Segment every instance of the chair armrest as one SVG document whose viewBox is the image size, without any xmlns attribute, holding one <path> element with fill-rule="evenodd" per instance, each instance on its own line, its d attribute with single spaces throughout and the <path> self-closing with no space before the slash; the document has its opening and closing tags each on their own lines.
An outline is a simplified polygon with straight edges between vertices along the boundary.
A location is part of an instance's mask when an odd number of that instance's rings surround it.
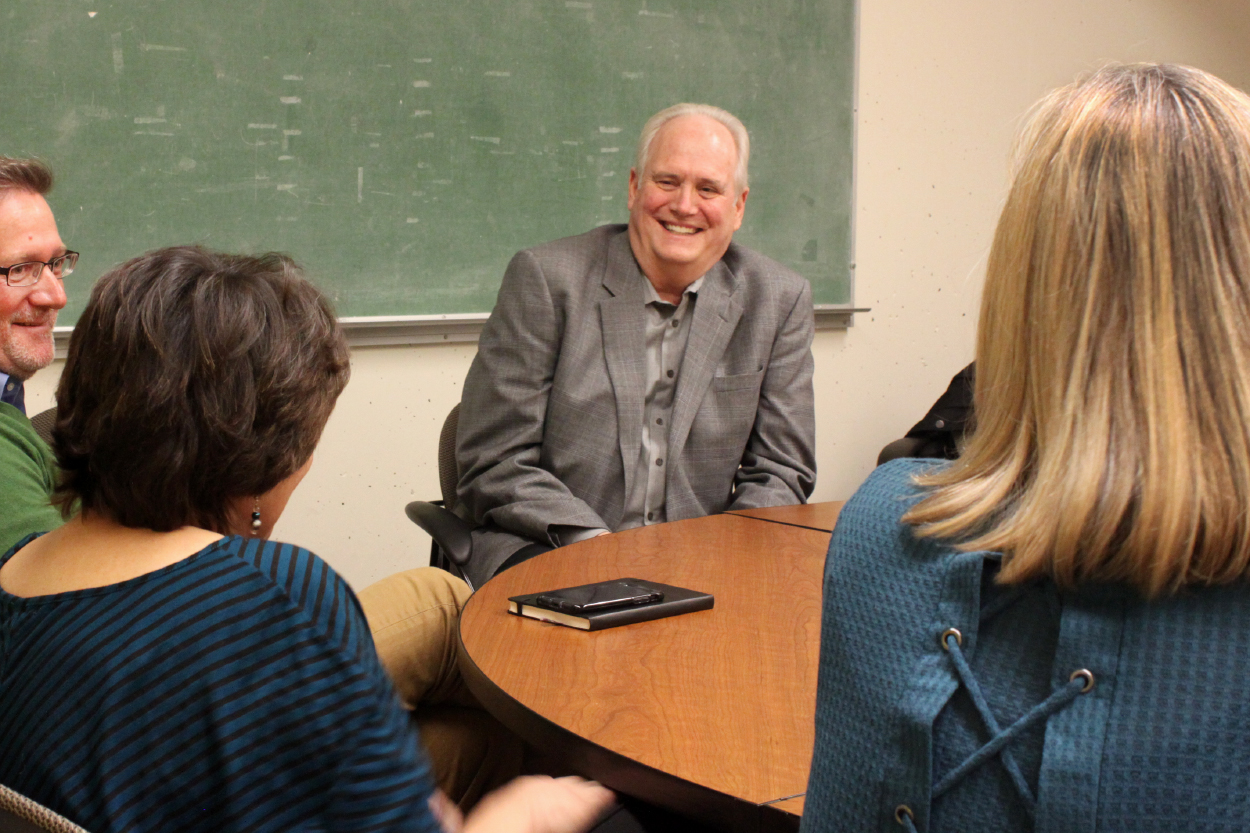
<svg viewBox="0 0 1250 833">
<path fill-rule="evenodd" d="M 429 502 L 421 501 L 413 501 L 404 508 L 409 519 L 429 534 L 452 562 L 462 568 L 469 562 L 472 549 L 471 533 L 473 526 L 447 509 Z"/>
</svg>

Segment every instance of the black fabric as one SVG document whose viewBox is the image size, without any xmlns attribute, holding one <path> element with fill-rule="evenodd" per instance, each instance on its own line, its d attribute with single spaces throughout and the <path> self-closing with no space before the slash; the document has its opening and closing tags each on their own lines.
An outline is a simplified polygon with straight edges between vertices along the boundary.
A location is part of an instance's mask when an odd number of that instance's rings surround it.
<svg viewBox="0 0 1250 833">
<path fill-rule="evenodd" d="M 619 796 L 620 804 L 591 829 L 591 833 L 714 833 L 714 829 L 695 821 L 631 797 Z"/>
<path fill-rule="evenodd" d="M 521 563 L 551 550 L 550 546 L 536 542 L 525 546 L 511 555 L 499 568 L 494 575 L 496 575 Z"/>
<path fill-rule="evenodd" d="M 975 372 L 975 363 L 971 363 L 955 375 L 947 389 L 934 404 L 924 418 L 904 436 L 923 441 L 909 456 L 955 459 L 960 455 L 960 445 L 966 435 L 972 431 L 974 422 L 973 391 Z"/>
</svg>

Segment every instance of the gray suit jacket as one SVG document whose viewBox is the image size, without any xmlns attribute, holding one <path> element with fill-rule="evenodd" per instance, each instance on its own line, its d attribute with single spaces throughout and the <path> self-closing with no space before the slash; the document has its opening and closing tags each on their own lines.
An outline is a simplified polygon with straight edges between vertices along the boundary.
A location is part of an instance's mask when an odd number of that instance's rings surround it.
<svg viewBox="0 0 1250 833">
<path fill-rule="evenodd" d="M 464 386 L 457 442 L 461 512 L 487 528 L 474 533 L 474 576 L 484 581 L 516 550 L 533 540 L 550 544 L 549 525 L 618 528 L 633 479 L 641 444 L 645 381 L 645 280 L 632 254 L 626 226 L 607 226 L 520 252 L 511 261 Z M 812 491 L 815 477 L 812 337 L 814 326 L 810 286 L 800 275 L 750 250 L 732 244 L 723 259 L 708 272 L 699 291 L 684 361 L 679 373 L 669 437 L 666 508 L 669 521 L 702 516 L 730 509 L 802 503 Z"/>
</svg>

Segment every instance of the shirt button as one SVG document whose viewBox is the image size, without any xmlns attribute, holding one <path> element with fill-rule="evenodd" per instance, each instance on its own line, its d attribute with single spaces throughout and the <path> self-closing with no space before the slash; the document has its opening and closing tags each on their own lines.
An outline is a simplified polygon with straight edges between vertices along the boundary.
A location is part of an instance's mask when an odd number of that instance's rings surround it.
<svg viewBox="0 0 1250 833">
<path fill-rule="evenodd" d="M 679 322 L 678 320 L 674 320 L 670 323 L 673 328 L 677 328 L 679 326 Z"/>
<path fill-rule="evenodd" d="M 940 429 L 945 427 L 946 422 L 942 419 L 938 419 L 935 423 L 936 427 Z"/>
<path fill-rule="evenodd" d="M 14 382 L 11 381 L 6 384 L 6 391 L 10 391 L 14 390 L 15 386 Z"/>
<path fill-rule="evenodd" d="M 657 458 L 656 463 L 657 466 L 662 466 L 663 464 L 663 458 Z"/>
<path fill-rule="evenodd" d="M 668 378 L 673 378 L 674 376 L 674 371 L 670 369 L 666 371 L 666 374 Z"/>
<path fill-rule="evenodd" d="M 646 517 L 648 521 L 653 520 L 654 520 L 654 512 L 648 512 Z"/>
<path fill-rule="evenodd" d="M 656 424 L 659 425 L 663 425 L 663 419 L 661 418 L 657 418 L 656 420 Z"/>
</svg>

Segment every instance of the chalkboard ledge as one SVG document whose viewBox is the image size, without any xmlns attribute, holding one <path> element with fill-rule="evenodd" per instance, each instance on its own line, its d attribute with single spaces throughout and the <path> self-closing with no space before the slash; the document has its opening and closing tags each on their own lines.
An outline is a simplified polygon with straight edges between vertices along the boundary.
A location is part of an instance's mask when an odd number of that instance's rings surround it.
<svg viewBox="0 0 1250 833">
<path fill-rule="evenodd" d="M 339 320 L 347 335 L 349 344 L 352 348 L 439 343 L 476 342 L 489 313 L 462 313 L 457 314 L 365 317 L 344 317 Z M 861 308 L 848 305 L 829 304 L 814 306 L 816 330 L 840 330 L 852 326 L 854 314 L 868 312 L 871 308 Z M 72 326 L 54 328 L 54 339 L 57 358 L 65 358 Z"/>
</svg>

